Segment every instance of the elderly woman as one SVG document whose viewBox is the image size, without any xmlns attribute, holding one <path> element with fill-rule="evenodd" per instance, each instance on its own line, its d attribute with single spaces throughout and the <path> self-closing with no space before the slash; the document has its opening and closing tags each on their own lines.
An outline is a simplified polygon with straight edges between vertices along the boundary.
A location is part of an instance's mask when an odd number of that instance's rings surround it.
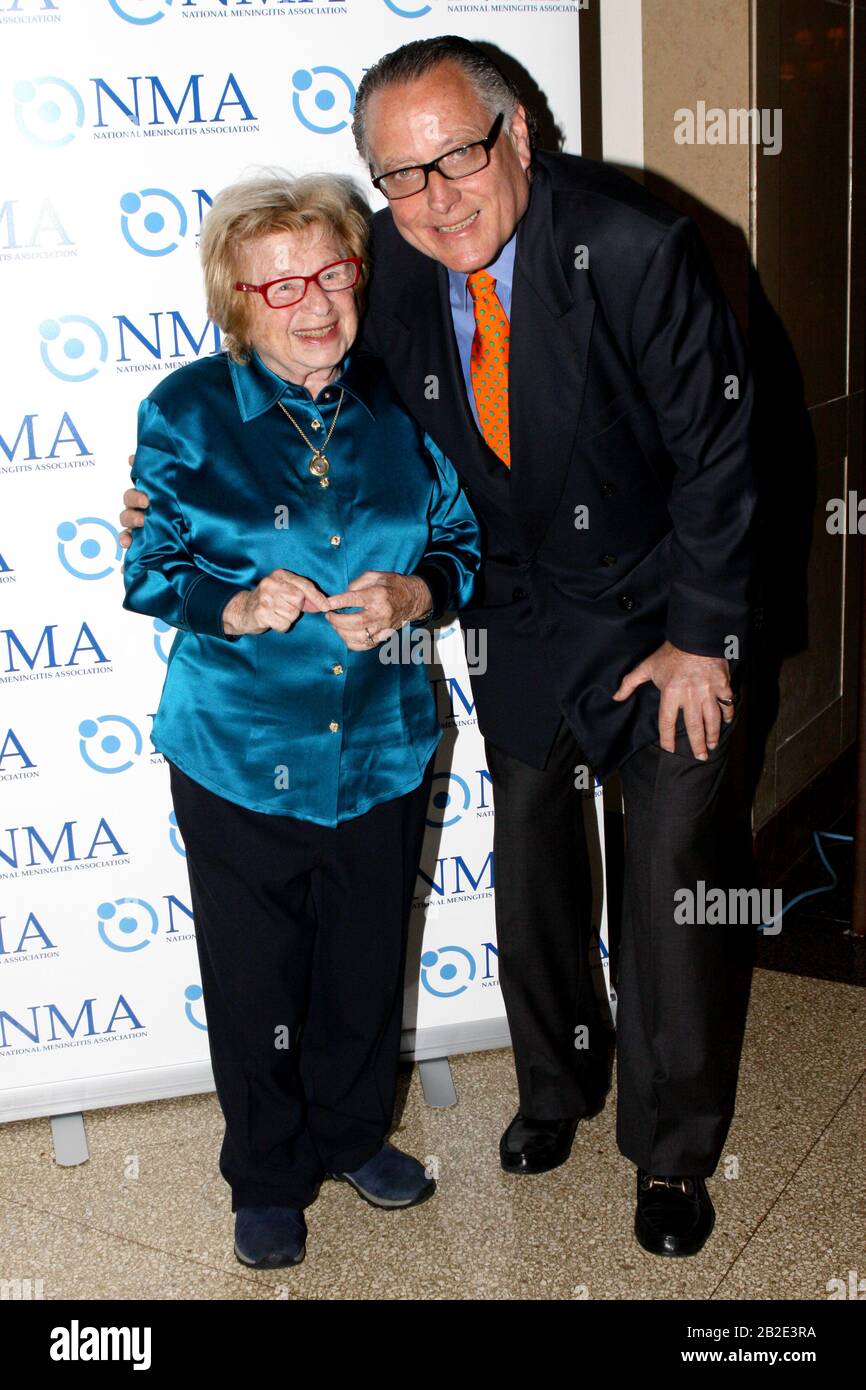
<svg viewBox="0 0 866 1390">
<path fill-rule="evenodd" d="M 201 245 L 209 312 L 224 334 L 225 351 L 185 366 L 164 379 L 140 406 L 133 478 L 151 500 L 125 562 L 125 606 L 178 627 L 152 737 L 169 764 L 173 804 L 185 843 L 214 1078 L 226 1125 L 219 1168 L 231 1188 L 237 1258 L 256 1269 L 296 1264 L 305 1255 L 305 1211 L 325 1176 L 345 1180 L 370 1204 L 386 1209 L 416 1205 L 435 1190 L 420 1163 L 384 1141 L 392 1120 L 399 1049 L 406 933 L 440 728 L 424 666 L 380 661 L 379 643 L 404 623 L 423 621 L 468 599 L 479 558 L 478 528 L 449 462 L 402 408 L 376 359 L 352 355 L 365 276 L 366 219 L 350 183 L 320 176 L 247 180 L 220 193 L 205 219 Z"/>
</svg>

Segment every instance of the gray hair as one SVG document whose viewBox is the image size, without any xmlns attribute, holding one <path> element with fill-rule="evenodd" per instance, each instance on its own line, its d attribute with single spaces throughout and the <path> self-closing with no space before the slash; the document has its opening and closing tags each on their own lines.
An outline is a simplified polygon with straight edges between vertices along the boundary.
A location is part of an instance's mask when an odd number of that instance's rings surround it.
<svg viewBox="0 0 866 1390">
<path fill-rule="evenodd" d="M 522 104 L 521 94 L 513 82 L 481 47 L 459 36 L 447 35 L 407 43 L 383 57 L 366 72 L 357 91 L 352 129 L 359 155 L 369 164 L 370 156 L 366 127 L 366 111 L 368 100 L 373 93 L 389 86 L 418 79 L 443 63 L 453 63 L 467 75 L 478 96 L 493 118 L 501 110 L 505 114 L 504 129 L 508 128 L 518 104 Z M 535 133 L 535 123 L 531 113 L 526 113 L 532 145 Z"/>
<path fill-rule="evenodd" d="M 354 182 L 349 177 L 323 173 L 312 173 L 295 177 L 282 170 L 270 170 L 237 182 L 218 192 L 202 223 L 200 247 L 209 317 L 222 330 L 226 351 L 236 362 L 247 362 L 250 355 L 249 326 L 250 319 L 249 296 L 234 289 L 239 275 L 238 255 L 242 246 L 279 230 L 298 236 L 316 227 L 332 237 L 344 255 L 360 257 L 363 266 L 354 292 L 359 308 L 363 306 L 368 270 L 368 205 Z"/>
</svg>

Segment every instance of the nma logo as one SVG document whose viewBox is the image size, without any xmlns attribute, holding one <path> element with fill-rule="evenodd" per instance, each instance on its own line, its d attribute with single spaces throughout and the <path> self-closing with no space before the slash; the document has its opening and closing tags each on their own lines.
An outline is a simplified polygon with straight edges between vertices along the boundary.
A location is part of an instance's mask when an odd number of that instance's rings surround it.
<svg viewBox="0 0 866 1390">
<path fill-rule="evenodd" d="M 75 819 L 64 822 L 52 845 L 50 834 L 33 825 L 5 827 L 6 848 L 0 847 L 0 861 L 12 870 L 26 870 L 45 865 L 51 867 L 96 860 L 127 858 L 127 853 L 104 816 L 92 832 L 84 832 L 86 839 L 82 842 L 80 828 L 77 837 L 74 828 L 79 824 Z"/>
<path fill-rule="evenodd" d="M 0 629 L 0 637 L 6 637 L 6 674 L 13 674 L 23 670 L 17 663 L 20 659 L 31 673 L 37 670 L 53 670 L 79 666 L 79 655 L 83 652 L 94 653 L 93 660 L 85 663 L 89 665 L 108 665 L 109 661 L 88 624 L 84 621 L 75 633 L 68 657 L 64 662 L 62 655 L 65 647 L 58 651 L 57 624 L 45 625 L 39 634 L 36 644 L 28 643 L 13 629 Z"/>
<path fill-rule="evenodd" d="M 465 947 L 457 945 L 444 945 L 434 949 L 426 949 L 421 956 L 420 982 L 426 991 L 437 998 L 452 998 L 465 992 L 477 977 L 481 983 L 494 984 L 497 978 L 491 967 L 498 958 L 498 949 L 493 942 L 481 942 L 479 948 L 483 953 L 483 970 L 479 973 L 476 957 Z"/>
<path fill-rule="evenodd" d="M 478 867 L 477 873 L 474 873 L 462 855 L 457 855 L 436 859 L 437 876 L 431 878 L 423 869 L 419 869 L 418 875 L 431 889 L 431 900 L 434 893 L 438 898 L 460 897 L 466 894 L 477 894 L 492 891 L 494 884 L 493 854 L 491 849 Z"/>
<path fill-rule="evenodd" d="M 349 124 L 353 113 L 356 93 L 355 86 L 345 72 L 329 65 L 319 65 L 308 69 L 297 69 L 292 76 L 292 106 L 295 116 L 306 129 L 314 133 L 328 135 L 340 132 Z"/>
<path fill-rule="evenodd" d="M 182 201 L 168 189 L 152 187 L 124 193 L 120 199 L 120 224 L 122 235 L 129 246 L 138 253 L 150 257 L 162 257 L 174 251 L 186 236 L 190 223 L 190 218 Z M 194 189 L 196 230 L 200 231 L 205 209 L 211 205 L 211 197 L 203 189 Z"/>
<path fill-rule="evenodd" d="M 17 199 L 9 199 L 0 205 L 0 251 L 19 254 L 0 257 L 0 259 L 25 259 L 28 253 L 39 252 L 43 258 L 52 249 L 59 255 L 64 253 L 64 248 L 73 248 L 73 242 L 50 199 L 46 196 L 38 204 Z"/>
<path fill-rule="evenodd" d="M 454 771 L 435 773 L 433 780 L 426 824 L 433 827 L 448 828 L 456 824 L 473 806 L 473 797 L 469 782 Z M 474 780 L 476 792 L 474 806 L 477 814 L 492 812 L 492 798 L 487 800 L 487 793 L 491 785 L 491 776 L 485 767 L 476 771 Z"/>
<path fill-rule="evenodd" d="M 190 17 L 239 14 L 250 16 L 258 14 L 277 15 L 289 15 L 301 13 L 311 5 L 321 4 L 323 0 L 179 0 L 174 12 Z M 172 7 L 173 0 L 106 0 L 110 7 L 117 16 L 129 23 L 139 25 L 151 25 L 161 20 Z M 349 0 L 324 0 L 323 4 L 345 6 Z"/>
<path fill-rule="evenodd" d="M 9 727 L 0 738 L 0 778 L 8 776 L 18 778 L 29 774 L 36 775 L 37 765 L 12 727 Z"/>
<path fill-rule="evenodd" d="M 124 314 L 113 315 L 112 344 L 107 333 L 100 324 L 84 315 L 69 314 L 45 320 L 39 325 L 40 353 L 43 364 L 51 374 L 64 381 L 77 384 L 92 379 L 111 356 L 118 372 L 143 369 L 141 364 L 154 370 L 165 362 L 179 365 L 184 359 L 218 352 L 220 348 L 219 328 L 204 316 L 204 327 L 197 334 L 179 310 L 151 311 L 142 317 L 151 321 L 146 329 Z"/>
<path fill-rule="evenodd" d="M 5 915 L 0 915 L 0 957 L 8 955 L 42 957 L 48 952 L 57 953 L 57 943 L 48 933 L 33 911 L 26 913 L 23 922 L 19 919 L 16 925 L 3 927 L 8 920 Z"/>
<path fill-rule="evenodd" d="M 85 718 L 79 723 L 78 730 L 80 736 L 79 751 L 84 762 L 93 770 L 103 774 L 121 773 L 130 769 L 143 750 L 143 737 L 137 725 L 123 715 L 102 715 L 95 718 Z"/>
<path fill-rule="evenodd" d="M 101 580 L 111 575 L 120 564 L 122 553 L 116 528 L 109 522 L 100 517 L 79 517 L 76 521 L 64 520 L 56 527 L 58 558 L 65 571 L 77 579 L 86 580 Z"/>
<path fill-rule="evenodd" d="M 19 455 L 24 462 L 58 458 L 61 453 L 61 445 L 73 446 L 77 457 L 92 457 L 91 453 L 68 412 L 63 412 L 58 423 L 37 426 L 36 422 L 41 417 L 36 413 L 27 413 L 10 429 L 6 427 L 6 435 L 0 429 L 0 451 L 5 457 L 9 464 L 14 464 Z M 4 470 L 0 459 L 0 473 Z"/>
<path fill-rule="evenodd" d="M 254 127 L 257 119 L 232 72 L 222 80 L 204 84 L 204 74 L 190 74 L 181 93 L 175 88 L 171 95 L 159 75 L 135 75 L 120 79 L 89 78 L 90 86 L 80 90 L 63 76 L 49 75 L 19 79 L 13 85 L 14 113 L 17 129 L 28 141 L 53 149 L 69 144 L 85 127 L 93 128 L 96 138 L 124 135 L 154 136 L 174 128 L 187 127 L 190 132 L 226 130 L 227 111 L 234 131 Z"/>
<path fill-rule="evenodd" d="M 104 1004 L 100 1013 L 98 996 L 86 998 L 78 1006 L 78 1015 L 72 1018 L 73 1009 L 64 1004 L 65 1013 L 57 1002 L 41 1003 L 23 1007 L 17 1016 L 6 1010 L 0 1010 L 0 1048 L 6 1048 L 25 1039 L 35 1046 L 48 1045 L 65 1040 L 112 1034 L 118 1028 L 125 1033 L 141 1030 L 144 1026 L 124 996 L 120 993 L 116 999 Z"/>
<path fill-rule="evenodd" d="M 97 908 L 97 926 L 100 939 L 110 949 L 124 953 L 138 952 L 150 945 L 159 933 L 160 925 L 158 914 L 152 905 L 145 900 L 134 897 L 122 897 L 115 900 L 103 901 Z M 175 896 L 170 894 L 165 897 L 167 908 L 167 927 L 164 935 L 168 937 L 181 931 L 191 932 L 193 921 L 192 910 Z M 182 913 L 180 929 L 176 924 L 175 913 Z"/>
</svg>

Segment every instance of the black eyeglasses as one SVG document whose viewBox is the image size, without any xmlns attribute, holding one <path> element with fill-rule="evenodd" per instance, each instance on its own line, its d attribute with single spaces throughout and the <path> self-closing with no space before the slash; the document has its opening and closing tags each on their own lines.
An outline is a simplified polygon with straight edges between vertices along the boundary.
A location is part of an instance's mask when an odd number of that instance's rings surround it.
<svg viewBox="0 0 866 1390">
<path fill-rule="evenodd" d="M 427 188 L 430 172 L 435 169 L 442 177 L 453 181 L 478 172 L 490 163 L 490 152 L 500 133 L 504 119 L 504 112 L 499 112 L 487 136 L 483 139 L 459 146 L 426 163 L 406 167 L 375 176 L 371 176 L 373 186 L 391 201 L 410 196 Z"/>
</svg>

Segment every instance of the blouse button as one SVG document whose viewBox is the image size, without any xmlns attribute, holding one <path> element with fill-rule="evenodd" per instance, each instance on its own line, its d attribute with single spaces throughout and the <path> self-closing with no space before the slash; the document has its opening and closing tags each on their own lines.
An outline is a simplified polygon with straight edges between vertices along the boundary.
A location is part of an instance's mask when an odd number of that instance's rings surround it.
<svg viewBox="0 0 866 1390">
<path fill-rule="evenodd" d="M 335 664 L 331 669 L 333 674 L 338 675 L 343 674 L 344 669 L 341 664 Z M 331 725 L 332 729 L 336 726 Z"/>
<path fill-rule="evenodd" d="M 341 543 L 341 538 L 338 534 L 330 537 L 330 544 L 335 547 L 339 546 Z"/>
<path fill-rule="evenodd" d="M 331 732 L 337 732 L 339 729 L 339 723 L 336 721 L 331 721 L 328 727 Z"/>
</svg>

